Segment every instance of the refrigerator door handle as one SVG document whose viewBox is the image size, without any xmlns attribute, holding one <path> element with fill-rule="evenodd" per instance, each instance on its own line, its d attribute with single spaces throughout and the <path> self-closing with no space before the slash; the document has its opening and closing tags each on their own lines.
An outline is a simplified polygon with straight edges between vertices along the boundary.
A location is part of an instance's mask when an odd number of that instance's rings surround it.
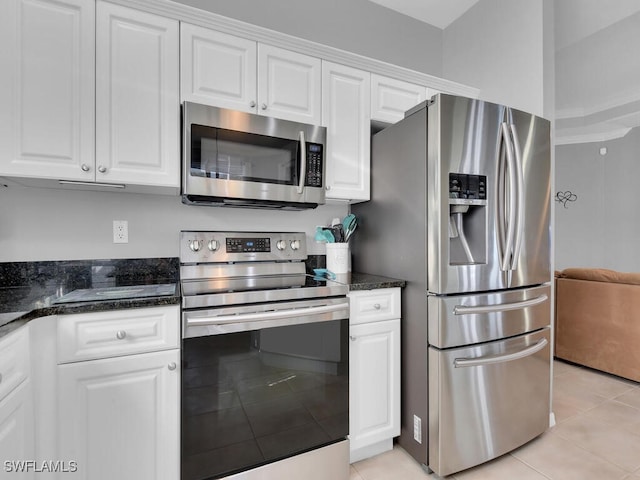
<svg viewBox="0 0 640 480">
<path fill-rule="evenodd" d="M 505 144 L 506 158 L 506 167 L 508 174 L 508 192 L 509 196 L 507 205 L 508 211 L 508 215 L 507 232 L 501 266 L 501 271 L 507 271 L 511 270 L 511 260 L 513 256 L 516 224 L 517 190 L 517 174 L 513 143 L 511 138 L 509 124 L 503 122 L 501 126 L 502 137 Z M 501 217 L 499 221 L 505 221 Z"/>
<path fill-rule="evenodd" d="M 548 343 L 547 338 L 543 338 L 536 343 L 536 344 L 514 353 L 502 355 L 491 355 L 483 357 L 471 358 L 456 358 L 453 363 L 455 368 L 482 366 L 511 361 L 521 359 L 534 354 L 543 349 Z"/>
<path fill-rule="evenodd" d="M 511 122 L 510 127 L 515 156 L 515 171 L 517 191 L 516 221 L 515 230 L 515 235 L 512 259 L 510 270 L 516 270 L 521 250 L 524 227 L 524 184 L 522 158 L 522 152 L 517 132 L 515 125 Z"/>
<path fill-rule="evenodd" d="M 548 296 L 544 294 L 534 298 L 522 301 L 507 303 L 488 305 L 469 306 L 457 305 L 453 309 L 454 315 L 483 314 L 490 313 L 496 313 L 527 308 L 543 303 L 548 300 Z"/>
</svg>

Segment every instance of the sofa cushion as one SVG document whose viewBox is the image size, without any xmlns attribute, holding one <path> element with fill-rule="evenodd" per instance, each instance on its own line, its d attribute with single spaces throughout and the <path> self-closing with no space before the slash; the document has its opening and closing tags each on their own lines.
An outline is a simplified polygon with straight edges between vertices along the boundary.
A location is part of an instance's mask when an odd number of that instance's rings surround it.
<svg viewBox="0 0 640 480">
<path fill-rule="evenodd" d="M 635 273 L 620 272 L 612 270 L 599 268 L 568 268 L 561 271 L 557 276 L 561 278 L 565 278 L 603 282 L 620 283 L 625 284 L 640 285 L 640 273 Z"/>
</svg>

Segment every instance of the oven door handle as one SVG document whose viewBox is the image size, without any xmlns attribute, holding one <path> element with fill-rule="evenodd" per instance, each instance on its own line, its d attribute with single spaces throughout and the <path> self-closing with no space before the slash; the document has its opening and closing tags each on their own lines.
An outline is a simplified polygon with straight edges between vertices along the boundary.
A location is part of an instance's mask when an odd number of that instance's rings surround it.
<svg viewBox="0 0 640 480">
<path fill-rule="evenodd" d="M 223 325 L 233 323 L 241 323 L 249 321 L 262 321 L 283 319 L 283 320 L 295 317 L 324 314 L 349 309 L 349 302 L 336 304 L 317 306 L 276 311 L 256 312 L 241 314 L 210 316 L 199 318 L 191 318 L 190 312 L 184 312 L 187 327 L 198 326 Z"/>
</svg>

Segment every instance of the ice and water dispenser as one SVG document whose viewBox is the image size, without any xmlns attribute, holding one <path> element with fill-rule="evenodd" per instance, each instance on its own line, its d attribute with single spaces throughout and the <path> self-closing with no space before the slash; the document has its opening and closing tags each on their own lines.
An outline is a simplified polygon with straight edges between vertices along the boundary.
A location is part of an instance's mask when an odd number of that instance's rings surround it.
<svg viewBox="0 0 640 480">
<path fill-rule="evenodd" d="M 451 265 L 466 265 L 486 263 L 486 254 L 487 230 L 486 219 L 487 193 L 486 176 L 456 173 L 449 173 L 449 260 Z"/>
</svg>

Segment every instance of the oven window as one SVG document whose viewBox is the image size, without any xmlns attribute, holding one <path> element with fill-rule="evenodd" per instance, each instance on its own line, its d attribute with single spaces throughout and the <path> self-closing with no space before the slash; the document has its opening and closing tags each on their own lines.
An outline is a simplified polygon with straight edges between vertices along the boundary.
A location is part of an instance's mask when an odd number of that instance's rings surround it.
<svg viewBox="0 0 640 480">
<path fill-rule="evenodd" d="M 191 129 L 191 175 L 210 178 L 236 180 L 287 185 L 298 185 L 298 171 L 299 144 L 298 140 L 293 140 L 198 125 L 192 124 Z"/>
<path fill-rule="evenodd" d="M 348 433 L 349 380 L 348 375 L 348 320 L 331 321 L 188 339 L 183 339 L 182 406 L 182 480 L 190 480 L 221 477 L 294 455 L 344 439 Z"/>
</svg>

